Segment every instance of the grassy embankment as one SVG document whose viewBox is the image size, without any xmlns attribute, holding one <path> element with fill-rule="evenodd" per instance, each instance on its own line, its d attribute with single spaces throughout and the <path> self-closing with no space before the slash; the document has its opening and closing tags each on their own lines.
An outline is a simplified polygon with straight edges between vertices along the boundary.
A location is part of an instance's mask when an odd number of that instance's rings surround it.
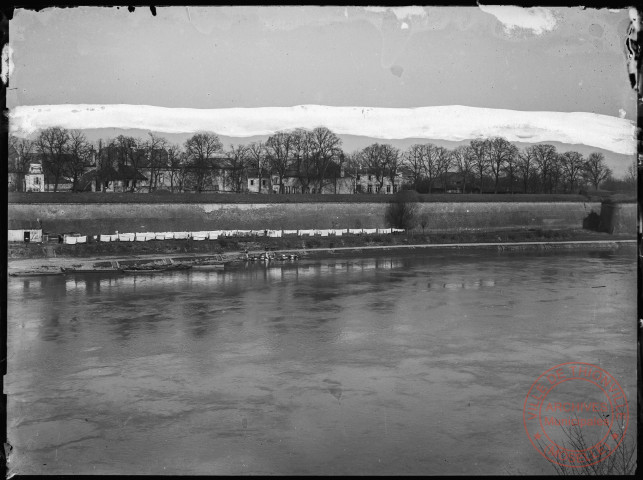
<svg viewBox="0 0 643 480">
<path fill-rule="evenodd" d="M 425 235 L 417 228 L 415 232 L 401 235 L 375 235 L 331 237 L 289 237 L 277 238 L 255 237 L 224 238 L 212 241 L 172 240 L 167 241 L 91 243 L 76 245 L 65 245 L 56 243 L 38 244 L 10 244 L 8 250 L 9 259 L 55 257 L 125 256 L 150 254 L 213 253 L 223 253 L 269 249 L 273 250 L 352 247 L 427 244 L 543 241 L 548 242 L 578 240 L 611 240 L 635 238 L 631 235 L 611 235 L 572 228 L 566 229 L 548 229 L 535 226 L 511 230 L 497 231 L 492 227 L 488 231 L 462 230 L 451 233 L 438 233 L 429 229 Z M 235 194 L 183 194 L 159 195 L 149 194 L 57 193 L 28 194 L 10 193 L 8 202 L 16 204 L 45 204 L 49 203 L 90 204 L 122 204 L 189 203 L 193 204 L 224 203 L 250 204 L 259 202 L 268 203 L 383 203 L 391 201 L 392 195 L 279 195 Z M 524 194 L 515 195 L 471 194 L 433 194 L 414 197 L 421 203 L 444 202 L 454 203 L 469 202 L 517 203 L 526 202 L 589 202 L 588 197 L 579 195 L 546 195 Z M 614 200 L 626 201 L 630 199 L 611 196 Z"/>
<path fill-rule="evenodd" d="M 222 203 L 241 204 L 264 203 L 385 203 L 391 201 L 392 195 L 364 194 L 310 194 L 300 195 L 254 194 L 245 193 L 239 194 L 225 194 L 205 193 L 201 194 L 185 193 L 162 194 L 130 193 L 72 193 L 68 192 L 22 193 L 8 193 L 8 202 L 29 204 L 48 203 L 85 203 L 89 204 L 106 203 L 141 203 L 146 204 L 176 203 L 209 204 Z M 587 195 L 567 194 L 417 194 L 417 201 L 423 203 L 436 203 L 449 202 L 453 203 L 472 202 L 598 202 L 608 198 L 618 201 L 636 202 L 636 194 L 612 194 L 611 192 L 599 191 Z"/>
</svg>

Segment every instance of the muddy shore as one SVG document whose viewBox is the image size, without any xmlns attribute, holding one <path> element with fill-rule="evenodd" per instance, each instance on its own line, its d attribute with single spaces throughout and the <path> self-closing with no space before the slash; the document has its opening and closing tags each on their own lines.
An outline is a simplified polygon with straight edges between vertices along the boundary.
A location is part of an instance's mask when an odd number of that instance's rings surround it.
<svg viewBox="0 0 643 480">
<path fill-rule="evenodd" d="M 584 230 L 547 230 L 543 231 L 485 232 L 470 232 L 455 234 L 382 235 L 328 238 L 230 238 L 213 241 L 172 240 L 166 241 L 101 243 L 97 242 L 78 245 L 50 244 L 9 244 L 7 274 L 16 275 L 61 272 L 61 268 L 93 268 L 96 262 L 123 261 L 130 263 L 133 259 L 139 264 L 151 263 L 163 259 L 188 262 L 206 258 L 215 258 L 227 263 L 244 258 L 246 249 L 251 256 L 268 251 L 276 253 L 296 253 L 302 258 L 333 258 L 345 256 L 380 255 L 384 253 L 413 250 L 417 254 L 448 249 L 473 249 L 505 252 L 592 249 L 613 249 L 637 245 L 633 235 L 612 235 Z"/>
</svg>

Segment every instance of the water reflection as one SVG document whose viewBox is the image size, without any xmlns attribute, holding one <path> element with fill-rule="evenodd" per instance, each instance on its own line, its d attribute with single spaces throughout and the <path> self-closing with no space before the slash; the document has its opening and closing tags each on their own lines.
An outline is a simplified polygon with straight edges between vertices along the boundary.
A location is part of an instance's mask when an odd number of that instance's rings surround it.
<svg viewBox="0 0 643 480">
<path fill-rule="evenodd" d="M 243 265 L 221 271 L 184 271 L 145 276 L 86 275 L 8 280 L 9 371 L 6 381 L 9 403 L 9 435 L 21 473 L 286 474 L 504 473 L 512 465 L 522 472 L 549 473 L 548 467 L 525 440 L 522 423 L 524 396 L 535 377 L 553 365 L 573 360 L 599 364 L 615 376 L 632 399 L 636 389 L 634 308 L 635 270 L 631 255 L 625 253 L 606 256 L 583 254 L 549 255 L 408 255 Z"/>
</svg>

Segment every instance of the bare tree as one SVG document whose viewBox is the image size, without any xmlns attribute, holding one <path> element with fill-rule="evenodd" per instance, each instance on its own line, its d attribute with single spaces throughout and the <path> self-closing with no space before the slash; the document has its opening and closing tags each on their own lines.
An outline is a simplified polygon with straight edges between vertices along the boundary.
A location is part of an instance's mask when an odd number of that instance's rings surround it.
<svg viewBox="0 0 643 480">
<path fill-rule="evenodd" d="M 314 164 L 315 180 L 318 186 L 319 193 L 322 193 L 325 180 L 329 171 L 329 168 L 333 162 L 338 162 L 342 153 L 341 146 L 342 143 L 338 136 L 326 127 L 316 127 L 310 133 L 310 139 L 312 154 Z M 391 156 L 391 151 L 387 153 Z"/>
<path fill-rule="evenodd" d="M 488 155 L 488 143 L 483 139 L 475 139 L 470 142 L 470 146 L 472 158 L 472 163 L 478 175 L 480 194 L 483 190 L 484 176 L 488 172 L 490 165 Z"/>
<path fill-rule="evenodd" d="M 291 133 L 292 137 L 292 167 L 296 170 L 299 184 L 303 192 L 309 191 L 311 183 L 315 182 L 317 173 L 315 162 L 313 156 L 313 140 L 311 131 L 303 129 L 298 129 Z"/>
<path fill-rule="evenodd" d="M 131 180 L 129 187 L 125 184 L 125 188 L 129 188 L 129 192 L 134 192 L 137 187 L 137 181 L 140 174 L 140 168 L 146 163 L 146 150 L 144 147 L 144 143 L 141 139 L 129 136 L 120 135 L 114 139 L 109 141 L 108 145 L 103 148 L 101 153 L 108 158 L 99 162 L 102 164 L 117 168 L 123 174 L 131 177 L 129 178 L 122 178 L 127 181 Z"/>
<path fill-rule="evenodd" d="M 168 168 L 168 164 L 169 160 L 167 151 L 168 143 L 166 139 L 151 132 L 150 131 L 148 140 L 143 144 L 143 148 L 146 150 L 147 164 L 150 176 L 148 186 L 148 192 L 151 192 L 157 189 L 160 177 L 163 171 Z"/>
<path fill-rule="evenodd" d="M 591 152 L 585 164 L 583 171 L 585 177 L 594 187 L 597 191 L 601 182 L 602 182 L 611 176 L 612 172 L 606 165 L 604 155 L 599 152 Z"/>
<path fill-rule="evenodd" d="M 354 189 L 353 193 L 358 193 L 357 186 L 357 178 L 358 172 L 365 168 L 363 163 L 363 159 L 361 151 L 357 150 L 345 155 L 345 168 L 349 173 L 353 175 L 354 179 L 353 188 Z"/>
<path fill-rule="evenodd" d="M 498 186 L 500 173 L 503 171 L 508 163 L 513 163 L 514 158 L 517 156 L 517 147 L 501 137 L 494 137 L 487 140 L 487 152 L 492 173 L 494 177 L 494 193 L 498 194 Z"/>
<path fill-rule="evenodd" d="M 214 167 L 214 155 L 222 150 L 223 146 L 219 138 L 216 134 L 209 132 L 201 132 L 195 134 L 185 142 L 185 148 L 187 156 L 187 164 L 197 193 L 201 193 L 209 184 L 211 180 L 211 174 Z"/>
<path fill-rule="evenodd" d="M 392 186 L 394 193 L 397 189 L 396 181 L 399 171 L 401 164 L 401 150 L 389 144 L 384 144 L 382 150 L 382 154 L 384 155 L 385 163 L 386 167 L 385 172 Z"/>
<path fill-rule="evenodd" d="M 533 152 L 530 147 L 525 149 L 521 152 L 519 152 L 516 166 L 519 173 L 522 179 L 524 193 L 528 193 L 529 185 L 529 181 L 531 178 L 535 168 L 535 161 Z"/>
<path fill-rule="evenodd" d="M 552 193 L 553 186 L 552 179 L 553 167 L 558 157 L 556 149 L 553 145 L 547 144 L 538 144 L 527 148 L 531 151 L 531 152 L 535 165 L 538 169 L 541 179 L 541 185 L 543 193 Z"/>
<path fill-rule="evenodd" d="M 447 148 L 441 147 L 436 147 L 436 165 L 437 173 L 438 177 L 442 177 L 443 183 L 443 191 L 446 192 L 447 188 L 448 176 L 449 170 L 452 165 L 452 161 L 451 152 Z"/>
<path fill-rule="evenodd" d="M 66 155 L 70 138 L 69 131 L 60 127 L 50 127 L 40 132 L 36 141 L 37 149 L 42 156 L 43 162 L 43 169 L 46 174 L 53 178 L 54 182 L 54 192 L 57 192 L 58 187 L 60 180 L 64 178 L 66 167 L 65 163 L 67 159 Z"/>
<path fill-rule="evenodd" d="M 423 176 L 424 169 L 423 158 L 423 154 L 422 152 L 423 146 L 419 144 L 412 144 L 403 155 L 403 167 L 407 174 L 410 178 L 415 190 L 417 190 L 420 182 Z"/>
<path fill-rule="evenodd" d="M 292 134 L 287 132 L 277 132 L 269 137 L 266 143 L 267 154 L 271 169 L 277 173 L 279 185 L 279 193 L 284 193 L 284 180 L 287 170 L 290 169 L 294 147 L 294 139 Z"/>
<path fill-rule="evenodd" d="M 388 161 L 390 153 L 385 145 L 374 143 L 361 150 L 361 156 L 363 164 L 370 174 L 374 175 L 378 184 L 376 190 L 379 193 L 387 176 Z M 387 146 L 392 148 L 390 145 Z"/>
<path fill-rule="evenodd" d="M 333 193 L 338 194 L 338 178 L 341 178 L 345 176 L 345 168 L 347 161 L 347 156 L 343 150 L 340 150 L 335 163 L 335 168 L 332 169 L 332 179 L 334 190 L 333 188 Z"/>
<path fill-rule="evenodd" d="M 230 183 L 234 192 L 239 193 L 243 191 L 243 183 L 249 162 L 249 155 L 248 148 L 243 145 L 231 145 L 230 150 L 226 153 L 228 154 L 229 178 Z"/>
<path fill-rule="evenodd" d="M 461 145 L 452 150 L 451 153 L 452 161 L 456 169 L 462 180 L 462 193 L 465 193 L 467 178 L 471 176 L 473 172 L 473 168 L 471 147 L 467 145 Z"/>
<path fill-rule="evenodd" d="M 434 181 L 439 177 L 441 165 L 439 160 L 444 153 L 444 149 L 431 143 L 422 144 L 420 150 L 421 159 L 425 176 L 428 181 L 429 189 L 429 193 L 431 193 Z"/>
<path fill-rule="evenodd" d="M 259 183 L 258 188 L 258 192 L 261 193 L 262 186 L 263 174 L 269 170 L 269 163 L 267 158 L 266 145 L 262 142 L 254 142 L 248 145 L 248 149 L 249 161 L 252 168 L 257 169 L 258 173 L 258 179 Z"/>
<path fill-rule="evenodd" d="M 559 161 L 554 161 L 551 166 L 550 173 L 550 193 L 558 193 L 559 185 L 564 184 L 564 172 L 562 166 Z M 560 158 L 560 156 L 557 157 Z"/>
<path fill-rule="evenodd" d="M 186 156 L 179 145 L 168 145 L 167 150 L 168 161 L 167 165 L 170 182 L 170 191 L 173 192 L 176 187 L 180 192 L 182 190 L 185 177 L 185 164 Z"/>
<path fill-rule="evenodd" d="M 511 194 L 515 193 L 514 187 L 517 173 L 519 168 L 519 151 L 516 146 L 513 155 L 509 156 L 503 169 L 509 179 L 510 189 Z"/>
<path fill-rule="evenodd" d="M 559 158 L 559 162 L 563 171 L 565 183 L 569 185 L 570 192 L 574 192 L 574 188 L 582 172 L 585 161 L 581 153 L 574 151 L 566 151 Z"/>
<path fill-rule="evenodd" d="M 8 171 L 23 175 L 28 171 L 31 158 L 31 154 L 35 152 L 36 147 L 35 142 L 29 139 L 16 137 L 10 134 L 9 138 L 8 161 L 9 159 Z M 17 190 L 22 192 L 22 181 L 19 181 L 16 186 Z"/>
<path fill-rule="evenodd" d="M 139 147 L 140 140 L 134 137 L 122 135 L 120 135 L 111 141 L 109 146 L 113 149 L 116 157 L 117 166 L 131 165 L 132 167 L 136 161 L 135 154 L 136 149 Z"/>
<path fill-rule="evenodd" d="M 84 134 L 78 130 L 73 130 L 69 132 L 69 139 L 67 149 L 67 159 L 65 163 L 64 172 L 65 177 L 72 182 L 72 191 L 77 191 L 79 186 L 79 180 L 86 171 L 91 162 L 91 158 L 93 153 L 93 149 L 91 145 L 87 140 Z"/>
</svg>

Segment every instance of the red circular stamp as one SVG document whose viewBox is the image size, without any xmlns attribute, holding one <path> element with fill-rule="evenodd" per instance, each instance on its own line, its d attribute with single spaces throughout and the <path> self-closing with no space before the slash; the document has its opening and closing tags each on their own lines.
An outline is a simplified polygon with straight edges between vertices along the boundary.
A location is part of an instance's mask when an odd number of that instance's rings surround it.
<svg viewBox="0 0 643 480">
<path fill-rule="evenodd" d="M 530 388 L 524 403 L 523 414 L 524 425 L 528 436 L 533 446 L 549 461 L 565 467 L 582 467 L 595 464 L 604 460 L 614 453 L 624 439 L 629 424 L 629 407 L 624 391 L 614 377 L 603 369 L 593 364 L 577 362 L 571 362 L 558 365 L 549 369 L 539 376 Z"/>
</svg>

